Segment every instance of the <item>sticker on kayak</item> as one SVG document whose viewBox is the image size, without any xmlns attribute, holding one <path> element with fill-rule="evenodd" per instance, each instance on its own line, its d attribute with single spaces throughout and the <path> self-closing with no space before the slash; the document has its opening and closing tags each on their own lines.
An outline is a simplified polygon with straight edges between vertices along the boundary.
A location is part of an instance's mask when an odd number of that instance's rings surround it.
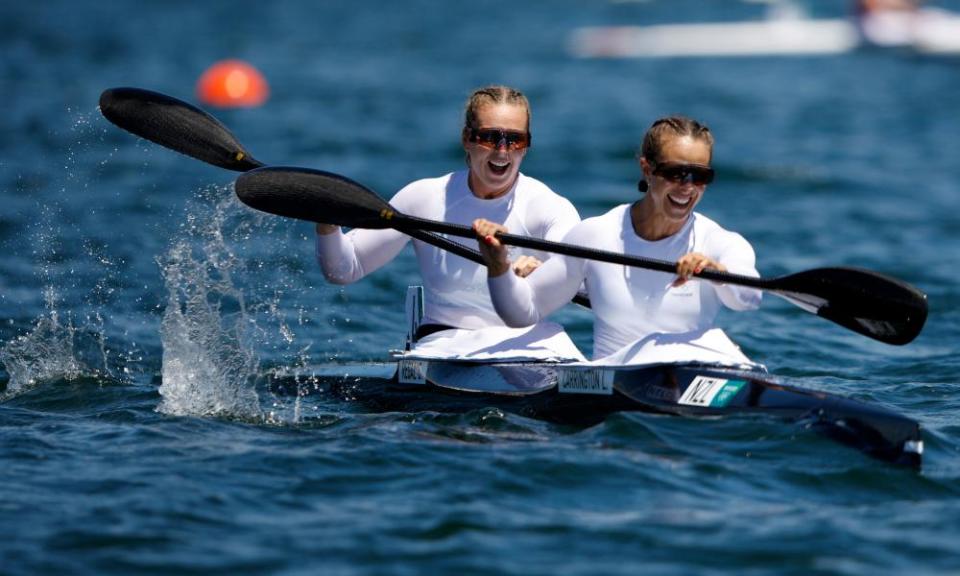
<svg viewBox="0 0 960 576">
<path fill-rule="evenodd" d="M 603 395 L 612 395 L 614 374 L 612 370 L 593 369 L 589 370 L 557 370 L 559 392 L 564 393 L 590 394 Z"/>
<path fill-rule="evenodd" d="M 415 360 L 405 359 L 399 361 L 398 368 L 398 382 L 404 384 L 425 384 L 428 366 L 429 362 L 421 360 Z"/>
<path fill-rule="evenodd" d="M 678 404 L 706 407 L 725 407 L 747 383 L 741 380 L 730 380 L 697 375 L 693 380 L 679 400 Z"/>
</svg>

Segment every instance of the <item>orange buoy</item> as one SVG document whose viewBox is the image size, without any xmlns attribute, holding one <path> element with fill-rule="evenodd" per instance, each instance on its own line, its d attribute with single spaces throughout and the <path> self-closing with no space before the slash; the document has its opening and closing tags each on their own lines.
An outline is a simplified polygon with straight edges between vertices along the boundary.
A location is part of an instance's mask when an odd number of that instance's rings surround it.
<svg viewBox="0 0 960 576">
<path fill-rule="evenodd" d="M 212 65 L 204 72 L 198 81 L 196 90 L 199 99 L 206 104 L 218 107 L 253 107 L 261 105 L 266 101 L 269 94 L 269 87 L 264 77 L 256 68 L 245 62 L 238 60 L 223 60 Z"/>
</svg>

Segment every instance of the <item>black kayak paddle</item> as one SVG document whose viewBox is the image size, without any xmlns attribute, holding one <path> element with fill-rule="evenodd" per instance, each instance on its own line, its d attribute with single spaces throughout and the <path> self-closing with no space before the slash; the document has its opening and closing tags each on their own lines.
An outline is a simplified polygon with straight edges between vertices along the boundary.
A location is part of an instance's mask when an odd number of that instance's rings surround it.
<svg viewBox="0 0 960 576">
<path fill-rule="evenodd" d="M 901 345 L 911 342 L 921 331 L 927 316 L 927 299 L 925 294 L 909 284 L 879 273 L 858 268 L 835 267 L 814 269 L 776 278 L 756 278 L 705 269 L 694 277 L 706 280 L 760 289 L 782 297 L 806 311 L 827 319 L 850 330 L 889 344 Z M 417 229 L 475 239 L 476 233 L 468 226 L 419 218 L 402 214 L 368 188 L 343 176 L 327 172 L 300 168 L 264 167 L 245 173 L 238 178 L 235 187 L 239 200 L 255 209 L 284 217 L 358 228 L 379 229 L 391 228 L 408 234 Z M 498 234 L 497 238 L 504 244 L 675 274 L 676 263 L 599 250 L 511 234 Z"/>
<path fill-rule="evenodd" d="M 131 133 L 172 150 L 215 166 L 239 172 L 245 172 L 265 165 L 250 154 L 233 134 L 219 121 L 204 110 L 171 96 L 148 90 L 131 87 L 120 87 L 104 90 L 99 101 L 101 112 L 110 122 Z M 477 251 L 439 235 L 423 230 L 408 230 L 405 234 L 482 265 L 482 258 Z M 589 297 L 581 293 L 574 297 L 573 302 L 589 308 Z"/>
</svg>

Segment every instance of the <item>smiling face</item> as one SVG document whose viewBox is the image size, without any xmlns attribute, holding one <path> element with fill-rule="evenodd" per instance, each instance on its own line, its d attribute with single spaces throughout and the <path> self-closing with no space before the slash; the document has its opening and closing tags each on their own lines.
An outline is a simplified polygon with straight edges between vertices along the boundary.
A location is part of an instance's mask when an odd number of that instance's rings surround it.
<svg viewBox="0 0 960 576">
<path fill-rule="evenodd" d="M 509 150 L 506 141 L 501 141 L 494 150 L 479 143 L 470 141 L 469 130 L 465 129 L 462 138 L 462 142 L 467 155 L 467 162 L 470 170 L 469 185 L 474 195 L 480 198 L 496 198 L 508 192 L 516 181 L 526 149 Z M 475 130 L 496 129 L 511 132 L 526 133 L 528 129 L 528 117 L 526 109 L 520 105 L 505 103 L 491 103 L 477 109 Z"/>
<path fill-rule="evenodd" d="M 709 142 L 692 136 L 684 135 L 664 138 L 655 164 L 644 156 L 639 161 L 649 188 L 644 198 L 640 203 L 643 217 L 639 223 L 635 221 L 635 226 L 643 237 L 649 239 L 659 239 L 673 234 L 681 229 L 702 197 L 707 185 L 692 178 L 684 178 L 679 181 L 658 174 L 657 166 L 678 166 L 691 165 L 699 167 L 708 167 L 711 159 L 712 148 Z"/>
</svg>

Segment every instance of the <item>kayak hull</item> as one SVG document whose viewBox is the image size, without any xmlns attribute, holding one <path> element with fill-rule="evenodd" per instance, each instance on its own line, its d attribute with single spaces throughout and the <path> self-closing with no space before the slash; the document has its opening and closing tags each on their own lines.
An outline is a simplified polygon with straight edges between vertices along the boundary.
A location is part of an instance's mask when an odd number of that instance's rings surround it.
<svg viewBox="0 0 960 576">
<path fill-rule="evenodd" d="M 386 411 L 459 413 L 488 407 L 557 424 L 581 427 L 596 425 L 615 412 L 646 412 L 696 418 L 738 415 L 766 415 L 809 428 L 878 459 L 897 465 L 917 469 L 921 468 L 923 444 L 921 427 L 916 421 L 885 408 L 849 398 L 786 384 L 768 373 L 692 364 L 621 367 L 576 366 L 541 363 L 506 363 L 500 364 L 441 361 L 420 362 L 412 367 L 401 360 L 392 378 L 340 378 L 328 376 L 318 380 L 319 388 L 345 400 L 356 401 L 371 410 Z"/>
</svg>

